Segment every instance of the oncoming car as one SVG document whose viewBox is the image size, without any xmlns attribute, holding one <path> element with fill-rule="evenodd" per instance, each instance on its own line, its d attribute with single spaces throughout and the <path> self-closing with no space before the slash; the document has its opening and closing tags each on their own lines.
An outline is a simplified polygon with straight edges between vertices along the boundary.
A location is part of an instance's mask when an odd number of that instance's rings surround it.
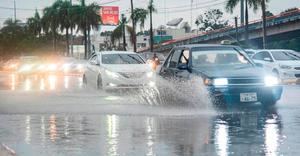
<svg viewBox="0 0 300 156">
<path fill-rule="evenodd" d="M 252 57 L 255 62 L 262 65 L 266 69 L 271 71 L 277 75 L 283 82 L 288 83 L 300 83 L 300 56 L 298 53 L 291 50 L 261 50 L 261 51 L 257 53 Z"/>
<path fill-rule="evenodd" d="M 236 103 L 255 103 L 259 102 L 265 105 L 273 105 L 281 98 L 282 90 L 282 86 L 280 86 L 279 81 L 277 77 L 267 72 L 262 67 L 257 67 L 251 59 L 245 54 L 241 48 L 235 46 L 223 45 L 200 45 L 189 45 L 176 47 L 171 51 L 161 69 L 159 75 L 166 79 L 184 79 L 188 80 L 194 76 L 202 78 L 203 82 L 199 82 L 199 85 L 204 84 L 208 91 L 214 103 L 223 103 L 227 104 Z"/>
<path fill-rule="evenodd" d="M 155 85 L 154 77 L 156 77 L 152 71 L 150 66 L 146 64 L 144 60 L 137 54 L 133 52 L 113 51 L 106 51 L 104 52 L 98 52 L 91 57 L 86 65 L 86 69 L 83 75 L 83 79 L 84 83 L 89 84 L 95 85 L 99 89 L 107 90 L 112 89 L 131 88 L 135 88 L 154 87 Z"/>
</svg>

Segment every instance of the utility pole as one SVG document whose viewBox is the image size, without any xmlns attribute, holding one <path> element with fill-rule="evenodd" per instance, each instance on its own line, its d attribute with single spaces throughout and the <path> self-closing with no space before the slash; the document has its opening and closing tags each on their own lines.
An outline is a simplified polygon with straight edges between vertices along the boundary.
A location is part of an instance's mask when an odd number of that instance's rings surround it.
<svg viewBox="0 0 300 156">
<path fill-rule="evenodd" d="M 236 41 L 239 42 L 238 33 L 238 18 L 237 17 L 233 18 L 235 19 L 235 25 L 236 37 Z"/>
<path fill-rule="evenodd" d="M 248 0 L 245 0 L 245 4 L 246 2 L 245 7 L 246 5 L 245 12 L 245 17 L 246 21 L 245 30 L 245 40 L 247 47 L 249 44 L 249 20 L 248 5 Z"/>
<path fill-rule="evenodd" d="M 193 14 L 192 16 L 193 12 L 193 0 L 191 0 L 191 13 L 190 18 L 191 30 L 193 26 L 193 19 L 192 21 L 193 17 Z"/>
<path fill-rule="evenodd" d="M 138 51 L 137 50 L 136 43 L 136 39 L 135 26 L 135 22 L 133 16 L 134 12 L 133 11 L 133 0 L 131 0 L 131 17 L 132 21 L 133 33 L 133 38 L 134 42 L 133 40 L 134 52 Z"/>
<path fill-rule="evenodd" d="M 245 4 L 244 0 L 241 0 L 240 3 L 241 7 L 240 5 L 241 8 L 240 9 L 241 21 L 241 25 L 244 25 L 245 19 L 245 7 L 244 2 Z"/>
<path fill-rule="evenodd" d="M 70 24 L 71 32 L 71 45 L 70 43 L 71 47 L 71 55 L 73 58 L 73 23 L 72 22 L 74 21 L 70 20 L 70 22 L 71 26 Z M 72 2 L 72 0 L 70 0 L 71 6 L 73 5 Z M 68 53 L 69 53 L 69 52 L 68 51 Z"/>
<path fill-rule="evenodd" d="M 124 14 L 121 15 L 122 20 L 121 18 L 122 22 L 122 30 L 123 44 L 123 50 L 126 51 L 126 35 L 125 28 L 126 18 Z"/>
<path fill-rule="evenodd" d="M 153 49 L 153 43 L 154 45 L 153 36 L 153 25 L 152 21 L 153 23 L 152 18 L 152 13 L 153 9 L 152 11 L 153 7 L 152 9 L 153 4 L 152 0 L 150 0 L 150 4 L 148 4 L 152 6 L 149 7 L 150 17 L 150 52 L 154 52 Z"/>
<path fill-rule="evenodd" d="M 16 20 L 16 1 L 14 0 L 14 20 L 16 23 L 17 18 Z"/>
<path fill-rule="evenodd" d="M 262 16 L 263 30 L 262 28 L 263 34 L 263 49 L 266 49 L 267 39 L 266 24 L 266 9 L 265 0 L 262 0 L 261 5 L 262 12 Z"/>
</svg>

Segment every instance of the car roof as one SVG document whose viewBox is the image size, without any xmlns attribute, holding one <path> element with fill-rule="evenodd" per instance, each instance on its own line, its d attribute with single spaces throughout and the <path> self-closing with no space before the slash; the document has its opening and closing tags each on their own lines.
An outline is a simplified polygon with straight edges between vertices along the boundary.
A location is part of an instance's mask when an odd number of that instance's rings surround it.
<svg viewBox="0 0 300 156">
<path fill-rule="evenodd" d="M 130 51 L 99 51 L 101 52 L 96 52 L 96 54 L 137 54 L 137 53 Z"/>
<path fill-rule="evenodd" d="M 286 49 L 261 49 L 257 51 L 262 52 L 262 51 L 275 52 L 280 52 L 284 51 L 291 52 L 296 52 L 294 50 Z"/>
<path fill-rule="evenodd" d="M 229 48 L 227 47 L 235 48 L 239 48 L 239 46 L 229 45 L 214 44 L 190 44 L 188 45 L 184 45 L 176 46 L 176 48 L 189 48 L 189 49 L 197 47 L 222 47 L 226 48 L 224 47 Z"/>
</svg>

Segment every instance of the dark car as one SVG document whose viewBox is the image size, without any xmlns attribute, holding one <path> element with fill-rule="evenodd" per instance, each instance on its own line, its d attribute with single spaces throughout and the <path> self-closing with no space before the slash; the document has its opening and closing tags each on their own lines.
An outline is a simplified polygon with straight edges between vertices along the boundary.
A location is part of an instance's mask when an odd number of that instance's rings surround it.
<svg viewBox="0 0 300 156">
<path fill-rule="evenodd" d="M 188 45 L 176 47 L 171 50 L 159 73 L 159 75 L 166 79 L 187 79 L 187 80 L 194 76 L 199 77 L 203 80 L 203 83 L 209 92 L 209 94 L 212 98 L 214 103 L 223 103 L 227 104 L 234 103 L 253 103 L 260 102 L 264 105 L 271 105 L 276 103 L 281 98 L 282 88 L 277 77 L 267 72 L 262 68 L 255 65 L 255 64 L 240 47 L 225 45 L 204 45 L 198 44 L 196 45 Z"/>
</svg>

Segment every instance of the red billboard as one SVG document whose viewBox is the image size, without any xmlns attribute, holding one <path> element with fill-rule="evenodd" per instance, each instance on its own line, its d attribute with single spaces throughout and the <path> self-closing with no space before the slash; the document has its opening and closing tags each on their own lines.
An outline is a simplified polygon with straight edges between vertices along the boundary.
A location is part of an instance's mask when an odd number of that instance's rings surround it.
<svg viewBox="0 0 300 156">
<path fill-rule="evenodd" d="M 115 6 L 102 6 L 100 10 L 100 14 L 103 26 L 104 25 L 118 25 L 119 23 L 119 7 Z"/>
</svg>

